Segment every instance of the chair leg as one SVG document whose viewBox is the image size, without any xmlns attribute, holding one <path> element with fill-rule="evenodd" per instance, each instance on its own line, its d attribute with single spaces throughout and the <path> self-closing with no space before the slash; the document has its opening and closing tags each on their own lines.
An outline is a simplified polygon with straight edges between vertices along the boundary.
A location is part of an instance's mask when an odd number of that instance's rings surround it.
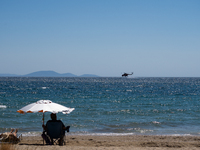
<svg viewBox="0 0 200 150">
<path fill-rule="evenodd" d="M 63 146 L 63 138 L 60 138 L 58 141 L 59 145 L 62 146 Z"/>
<path fill-rule="evenodd" d="M 55 142 L 55 145 L 61 145 L 59 146 L 65 145 L 65 142 L 64 137 L 63 137 L 56 139 L 52 139 L 51 137 L 50 141 L 50 145 L 54 145 Z"/>
</svg>

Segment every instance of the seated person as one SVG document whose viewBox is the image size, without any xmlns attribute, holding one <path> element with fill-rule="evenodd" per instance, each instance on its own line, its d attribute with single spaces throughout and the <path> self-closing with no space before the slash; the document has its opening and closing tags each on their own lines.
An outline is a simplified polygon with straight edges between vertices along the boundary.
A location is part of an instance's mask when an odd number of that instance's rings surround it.
<svg viewBox="0 0 200 150">
<path fill-rule="evenodd" d="M 47 121 L 46 125 L 42 125 L 43 129 L 46 131 L 47 131 L 48 125 L 50 122 L 60 122 L 62 125 L 63 133 L 60 138 L 59 143 L 59 145 L 62 145 L 62 142 L 65 135 L 65 131 L 66 129 L 68 133 L 69 131 L 69 126 L 67 127 L 66 128 L 61 120 L 57 120 L 57 118 L 56 114 L 52 113 L 51 113 L 50 117 L 51 115 L 51 120 Z M 46 138 L 44 134 L 42 134 L 42 136 L 46 141 L 47 145 L 48 144 L 53 144 L 51 140 L 51 143 L 50 142 L 47 137 Z"/>
<path fill-rule="evenodd" d="M 1 141 L 4 142 L 19 142 L 19 138 L 18 140 L 17 135 L 18 129 L 15 130 L 15 133 L 13 128 L 12 130 L 11 128 L 11 131 L 9 132 L 2 133 L 0 136 Z"/>
</svg>

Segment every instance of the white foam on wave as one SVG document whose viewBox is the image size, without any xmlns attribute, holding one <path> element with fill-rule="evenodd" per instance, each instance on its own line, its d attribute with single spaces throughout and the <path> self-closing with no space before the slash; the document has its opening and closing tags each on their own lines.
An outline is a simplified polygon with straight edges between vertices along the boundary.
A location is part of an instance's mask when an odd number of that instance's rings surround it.
<svg viewBox="0 0 200 150">
<path fill-rule="evenodd" d="M 40 132 L 22 132 L 22 134 L 21 132 L 22 136 L 41 136 L 42 133 Z"/>
<path fill-rule="evenodd" d="M 0 105 L 0 108 L 7 108 L 7 106 L 5 105 Z"/>
<path fill-rule="evenodd" d="M 132 90 L 125 90 L 128 92 L 132 92 Z"/>
<path fill-rule="evenodd" d="M 40 87 L 43 89 L 47 89 L 47 87 Z"/>
<path fill-rule="evenodd" d="M 194 136 L 190 134 L 172 134 L 170 135 L 165 135 L 168 136 Z"/>
<path fill-rule="evenodd" d="M 190 134 L 147 134 L 144 132 L 139 133 L 141 134 L 135 133 L 131 132 L 133 133 L 96 133 L 80 132 L 70 132 L 66 134 L 69 135 L 73 135 L 77 136 L 75 135 L 82 136 L 87 135 L 91 136 L 89 135 L 94 136 L 121 136 L 136 135 L 146 135 L 161 136 L 194 136 Z M 23 132 L 19 133 L 23 135 L 22 136 L 26 137 L 27 136 L 41 136 L 42 132 L 40 131 L 37 131 L 33 132 Z"/>
<path fill-rule="evenodd" d="M 154 121 L 151 123 L 156 124 L 162 124 L 160 122 Z"/>
<path fill-rule="evenodd" d="M 74 135 L 81 135 L 79 136 L 83 135 L 87 135 L 98 136 L 122 136 L 131 135 L 135 135 L 135 133 L 69 133 L 67 134 Z"/>
</svg>

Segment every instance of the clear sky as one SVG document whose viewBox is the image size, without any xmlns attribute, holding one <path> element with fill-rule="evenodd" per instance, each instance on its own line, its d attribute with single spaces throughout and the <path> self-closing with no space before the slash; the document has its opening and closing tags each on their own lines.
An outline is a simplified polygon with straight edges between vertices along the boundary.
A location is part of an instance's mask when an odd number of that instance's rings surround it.
<svg viewBox="0 0 200 150">
<path fill-rule="evenodd" d="M 200 77 L 200 0 L 0 0 L 0 74 L 5 73 L 23 75 L 37 71 L 50 70 L 60 73 L 72 73 L 76 75 L 89 74 L 95 74 L 101 76 L 115 77 L 120 76 L 122 72 L 134 73 L 133 77 Z"/>
</svg>

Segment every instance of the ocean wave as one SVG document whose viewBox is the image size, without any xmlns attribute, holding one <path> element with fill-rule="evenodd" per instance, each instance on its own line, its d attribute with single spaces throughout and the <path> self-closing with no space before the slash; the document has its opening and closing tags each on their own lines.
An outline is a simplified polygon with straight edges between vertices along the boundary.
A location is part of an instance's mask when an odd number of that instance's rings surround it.
<svg viewBox="0 0 200 150">
<path fill-rule="evenodd" d="M 172 134 L 168 133 L 159 133 L 149 134 L 146 132 L 153 132 L 150 130 L 143 130 L 139 129 L 135 129 L 133 130 L 138 130 L 139 132 L 123 133 L 93 133 L 81 131 L 75 132 L 70 132 L 65 134 L 68 135 L 74 135 L 83 136 L 87 135 L 91 136 L 89 135 L 94 136 L 121 136 L 136 135 L 148 135 L 163 136 L 194 136 L 194 134 L 186 134 L 182 133 L 181 135 L 181 133 L 179 134 L 175 133 L 177 134 L 171 133 Z M 30 136 L 41 136 L 42 132 L 34 131 L 36 132 L 21 132 L 18 134 L 22 134 L 23 137 Z"/>
<path fill-rule="evenodd" d="M 136 133 L 96 133 L 82 132 L 69 132 L 71 133 L 67 133 L 67 135 L 81 135 L 79 136 L 84 135 L 100 136 L 121 136 L 132 135 L 136 135 Z"/>
<path fill-rule="evenodd" d="M 41 87 L 41 89 L 47 89 L 47 87 Z"/>
<path fill-rule="evenodd" d="M 7 106 L 5 105 L 0 105 L 0 108 L 7 108 Z"/>
<path fill-rule="evenodd" d="M 151 123 L 156 124 L 162 124 L 160 122 L 154 121 Z"/>
<path fill-rule="evenodd" d="M 42 132 L 22 132 L 22 134 L 21 132 L 22 136 L 41 136 Z"/>
</svg>

